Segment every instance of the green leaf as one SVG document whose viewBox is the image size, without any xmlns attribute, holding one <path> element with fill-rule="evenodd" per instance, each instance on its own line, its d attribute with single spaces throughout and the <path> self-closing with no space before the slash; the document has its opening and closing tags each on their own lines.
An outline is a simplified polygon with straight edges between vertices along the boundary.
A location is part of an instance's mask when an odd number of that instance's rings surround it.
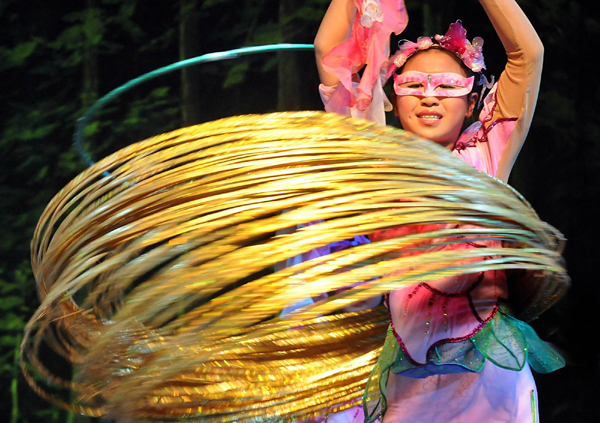
<svg viewBox="0 0 600 423">
<path fill-rule="evenodd" d="M 0 327 L 2 327 L 4 331 L 22 331 L 25 327 L 25 322 L 23 318 L 13 313 L 9 313 L 0 318 Z"/>
<path fill-rule="evenodd" d="M 25 62 L 27 58 L 31 56 L 35 50 L 37 45 L 37 41 L 29 41 L 19 44 L 11 49 L 2 49 L 2 55 L 4 58 L 4 60 L 8 60 L 12 66 L 20 66 Z"/>
<path fill-rule="evenodd" d="M 57 126 L 56 122 L 51 124 L 43 125 L 36 127 L 23 129 L 20 133 L 20 139 L 24 141 L 28 140 L 41 139 L 46 138 Z"/>
<path fill-rule="evenodd" d="M 125 2 L 121 5 L 119 13 L 122 17 L 123 16 L 130 18 L 132 17 L 135 11 L 136 7 L 136 3 L 132 1 L 128 1 L 130 2 Z"/>
<path fill-rule="evenodd" d="M 21 337 L 21 330 L 17 330 L 19 331 L 14 331 L 13 330 L 14 334 L 1 336 L 0 339 L 0 346 L 3 351 L 10 350 L 16 345 L 17 339 Z M 5 361 L 10 354 L 11 353 L 6 353 L 0 358 L 0 362 Z"/>
<path fill-rule="evenodd" d="M 36 181 L 43 181 L 46 177 L 48 173 L 49 167 L 50 166 L 42 166 L 38 172 L 35 178 Z"/>
<path fill-rule="evenodd" d="M 229 71 L 225 80 L 223 84 L 223 88 L 227 88 L 241 83 L 245 80 L 246 73 L 249 68 L 249 61 L 244 61 L 237 64 L 232 67 Z"/>
<path fill-rule="evenodd" d="M 5 311 L 12 310 L 18 308 L 24 304 L 23 298 L 22 298 L 15 296 L 7 296 L 9 297 L 4 297 L 0 298 L 0 310 Z"/>
<path fill-rule="evenodd" d="M 100 122 L 99 121 L 95 121 L 85 126 L 84 132 L 84 136 L 87 137 L 91 136 L 95 134 L 99 131 Z"/>
<path fill-rule="evenodd" d="M 63 31 L 57 38 L 56 43 L 56 47 L 60 48 L 64 48 L 68 50 L 75 50 L 80 49 L 81 45 L 82 45 L 83 33 L 81 25 L 76 25 L 68 28 Z"/>
<path fill-rule="evenodd" d="M 103 22 L 101 10 L 96 8 L 87 9 L 84 17 L 83 26 L 83 32 L 88 40 L 94 45 L 98 45 L 102 40 L 105 29 L 104 22 Z"/>
<path fill-rule="evenodd" d="M 151 96 L 155 98 L 164 98 L 168 96 L 169 92 L 169 87 L 160 87 L 155 89 L 151 92 Z"/>
<path fill-rule="evenodd" d="M 230 0 L 205 0 L 202 5 L 202 8 L 208 8 L 221 4 L 225 4 L 230 2 Z"/>
</svg>

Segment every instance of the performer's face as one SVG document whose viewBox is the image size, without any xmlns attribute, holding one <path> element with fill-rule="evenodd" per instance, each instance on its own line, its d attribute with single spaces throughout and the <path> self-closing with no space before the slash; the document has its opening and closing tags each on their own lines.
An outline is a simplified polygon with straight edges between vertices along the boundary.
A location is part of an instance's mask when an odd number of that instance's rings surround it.
<svg viewBox="0 0 600 423">
<path fill-rule="evenodd" d="M 459 136 L 465 119 L 471 116 L 477 99 L 477 94 L 467 94 L 456 97 L 436 96 L 425 94 L 421 95 L 402 95 L 396 96 L 396 115 L 400 118 L 403 128 L 420 136 L 431 140 L 447 148 L 452 148 Z M 416 54 L 408 60 L 402 69 L 403 73 L 413 71 L 429 74 L 452 73 L 466 77 L 466 71 L 457 58 L 450 53 L 439 49 L 429 49 Z"/>
</svg>

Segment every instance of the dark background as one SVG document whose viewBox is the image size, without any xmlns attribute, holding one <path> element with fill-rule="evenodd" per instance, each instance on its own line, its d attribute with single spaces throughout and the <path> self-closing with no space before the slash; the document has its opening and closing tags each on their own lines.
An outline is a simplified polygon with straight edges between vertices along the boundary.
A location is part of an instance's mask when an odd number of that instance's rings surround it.
<svg viewBox="0 0 600 423">
<path fill-rule="evenodd" d="M 196 1 L 88 0 L 82 1 L 0 0 L 0 171 L 0 420 L 15 422 L 56 422 L 93 420 L 55 408 L 37 397 L 27 386 L 18 369 L 18 350 L 24 326 L 38 304 L 29 258 L 29 243 L 42 209 L 65 184 L 86 167 L 71 146 L 76 119 L 102 95 L 133 78 L 176 61 L 204 53 L 279 42 L 311 43 L 329 0 L 216 0 Z M 600 19 L 585 10 L 589 2 L 561 0 L 519 0 L 546 46 L 541 94 L 530 133 L 509 182 L 529 200 L 542 218 L 561 230 L 568 240 L 565 256 L 573 286 L 568 294 L 555 308 L 533 323 L 541 336 L 554 344 L 567 357 L 568 367 L 550 375 L 536 376 L 540 397 L 540 412 L 542 422 L 598 422 L 600 406 L 597 396 L 599 346 L 597 325 L 600 290 L 593 270 L 596 265 L 600 158 L 600 121 L 597 110 L 600 97 L 600 84 L 595 81 L 597 66 L 592 64 L 600 31 Z M 87 129 L 86 147 L 96 159 L 143 138 L 186 125 L 239 114 L 322 108 L 317 91 L 317 77 L 312 52 L 285 53 L 259 55 L 205 65 L 161 77 L 129 92 L 105 108 Z M 412 20 L 402 37 L 413 40 L 425 33 L 444 33 L 449 23 L 461 18 L 470 38 L 478 35 L 486 39 L 484 50 L 489 74 L 499 75 L 505 62 L 504 50 L 477 1 L 424 0 L 406 2 Z"/>
</svg>

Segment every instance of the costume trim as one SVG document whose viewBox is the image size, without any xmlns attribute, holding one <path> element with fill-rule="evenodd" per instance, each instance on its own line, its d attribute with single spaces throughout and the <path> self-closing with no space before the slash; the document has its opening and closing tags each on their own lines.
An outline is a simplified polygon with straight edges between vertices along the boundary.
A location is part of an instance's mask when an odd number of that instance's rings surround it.
<svg viewBox="0 0 600 423">
<path fill-rule="evenodd" d="M 431 356 L 435 353 L 437 353 L 436 349 L 445 344 L 462 342 L 476 335 L 483 327 L 487 323 L 495 316 L 499 305 L 495 305 L 488 318 L 482 321 L 476 313 L 476 317 L 481 323 L 467 335 L 461 337 L 451 338 L 445 338 L 435 342 L 430 346 L 426 355 L 427 357 L 427 362 L 421 363 L 414 359 L 408 351 L 401 337 L 397 332 L 392 318 L 391 311 L 389 311 L 390 317 L 390 327 L 393 334 L 397 341 L 399 346 L 407 360 L 414 366 L 425 366 L 427 363 L 432 361 Z M 469 303 L 470 301 L 470 295 L 469 297 Z"/>
<path fill-rule="evenodd" d="M 370 392 L 371 402 L 364 401 L 366 423 L 371 423 L 384 415 L 387 408 L 386 386 L 390 371 L 410 377 L 426 377 L 433 374 L 431 369 L 446 367 L 447 373 L 466 372 L 480 372 L 488 360 L 498 367 L 508 370 L 521 371 L 527 362 L 537 373 L 547 373 L 557 370 L 565 365 L 564 359 L 555 351 L 540 339 L 529 325 L 509 315 L 505 303 L 501 302 L 496 308 L 496 312 L 475 335 L 462 341 L 455 341 L 455 344 L 462 342 L 458 351 L 451 343 L 443 344 L 439 342 L 432 345 L 435 349 L 432 354 L 428 353 L 428 362 L 418 367 L 412 362 L 410 356 L 405 355 L 394 334 L 391 326 L 378 362 L 368 379 L 365 400 Z M 373 400 L 374 389 L 379 391 L 378 399 Z M 422 372 L 418 373 L 420 367 Z"/>
</svg>

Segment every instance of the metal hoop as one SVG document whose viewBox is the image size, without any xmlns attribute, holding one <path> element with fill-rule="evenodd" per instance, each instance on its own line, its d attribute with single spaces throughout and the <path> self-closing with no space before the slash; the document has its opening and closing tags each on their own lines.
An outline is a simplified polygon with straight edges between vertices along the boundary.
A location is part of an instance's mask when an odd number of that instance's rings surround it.
<svg viewBox="0 0 600 423">
<path fill-rule="evenodd" d="M 313 50 L 315 45 L 309 44 L 275 44 L 269 45 L 247 47 L 219 52 L 210 53 L 181 61 L 160 68 L 140 76 L 126 83 L 111 91 L 100 99 L 78 120 L 74 136 L 74 144 L 77 151 L 84 162 L 89 166 L 95 163 L 83 145 L 84 131 L 92 118 L 101 108 L 125 92 L 138 85 L 149 80 L 168 73 L 187 67 L 203 63 L 234 59 L 243 56 L 253 54 L 266 53 L 283 50 Z"/>
</svg>

